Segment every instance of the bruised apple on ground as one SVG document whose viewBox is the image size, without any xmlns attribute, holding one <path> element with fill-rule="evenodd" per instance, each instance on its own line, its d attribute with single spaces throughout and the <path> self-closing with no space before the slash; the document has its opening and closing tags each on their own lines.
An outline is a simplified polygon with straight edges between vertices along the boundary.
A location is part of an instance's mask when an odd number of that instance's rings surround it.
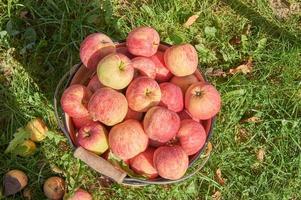
<svg viewBox="0 0 301 200">
<path fill-rule="evenodd" d="M 56 177 L 51 177 L 47 179 L 44 183 L 43 188 L 44 193 L 47 198 L 53 200 L 57 200 L 62 199 L 63 195 L 64 197 L 65 189 L 65 182 L 62 178 L 55 176 Z"/>
<path fill-rule="evenodd" d="M 130 119 L 116 125 L 110 130 L 109 137 L 109 144 L 110 148 L 115 155 L 124 160 L 128 160 L 128 159 L 132 158 L 142 152 L 147 148 L 148 144 L 148 138 L 144 131 L 142 126 L 139 121 L 131 119 Z"/>
<path fill-rule="evenodd" d="M 96 91 L 91 98 L 88 104 L 88 109 L 91 116 L 94 121 L 99 121 L 108 126 L 112 126 L 122 121 L 125 117 L 127 113 L 128 109 L 128 104 L 126 99 L 124 95 L 123 94 L 112 89 L 107 87 L 103 88 L 101 88 Z"/>
<path fill-rule="evenodd" d="M 95 69 L 100 60 L 107 55 L 116 51 L 116 48 L 113 42 L 107 35 L 100 33 L 93 33 L 86 37 L 80 46 L 80 58 L 82 62 L 87 68 L 91 69 Z"/>
<path fill-rule="evenodd" d="M 78 132 L 77 139 L 78 144 L 84 148 L 99 155 L 105 152 L 108 148 L 108 143 L 107 136 L 108 134 L 106 129 L 104 126 L 97 122 L 93 122 L 86 125 L 82 127 L 81 128 Z"/>
</svg>

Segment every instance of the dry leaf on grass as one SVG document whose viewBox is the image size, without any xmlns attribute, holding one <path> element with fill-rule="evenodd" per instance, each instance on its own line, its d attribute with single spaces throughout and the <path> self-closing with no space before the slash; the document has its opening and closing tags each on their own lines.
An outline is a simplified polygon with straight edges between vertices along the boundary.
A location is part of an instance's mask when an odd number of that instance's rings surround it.
<svg viewBox="0 0 301 200">
<path fill-rule="evenodd" d="M 249 57 L 248 61 L 247 62 L 247 63 L 240 65 L 237 67 L 233 69 L 231 69 L 229 70 L 229 74 L 235 75 L 233 74 L 240 73 L 247 74 L 252 72 L 253 65 L 252 61 L 252 57 Z"/>
<path fill-rule="evenodd" d="M 248 140 L 250 136 L 250 135 L 247 131 L 246 129 L 239 127 L 237 131 L 236 132 L 235 137 L 235 141 L 239 143 L 240 142 L 244 142 Z"/>
<path fill-rule="evenodd" d="M 182 25 L 187 28 L 189 27 L 198 19 L 199 15 L 193 15 L 189 17 L 187 21 Z"/>
<path fill-rule="evenodd" d="M 226 71 L 225 73 L 222 69 L 218 69 L 214 70 L 213 68 L 207 68 L 205 72 L 206 76 L 217 77 L 225 77 L 227 76 Z"/>
<path fill-rule="evenodd" d="M 258 161 L 261 162 L 263 162 L 265 155 L 265 150 L 262 148 L 260 148 L 257 152 L 256 156 Z"/>
<path fill-rule="evenodd" d="M 285 0 L 269 0 L 269 5 L 273 11 L 277 18 L 278 17 L 280 19 L 285 19 L 289 17 L 291 10 L 290 11 L 290 6 L 289 2 L 288 2 Z"/>
<path fill-rule="evenodd" d="M 220 185 L 224 185 L 225 184 L 225 180 L 222 176 L 222 173 L 220 168 L 219 167 L 216 171 L 216 176 L 215 176 L 217 181 Z"/>
<path fill-rule="evenodd" d="M 51 170 L 55 173 L 59 174 L 63 174 L 64 172 L 64 171 L 55 165 L 51 165 Z"/>
<path fill-rule="evenodd" d="M 221 200 L 221 198 L 222 196 L 220 191 L 216 191 L 212 196 L 212 199 L 215 200 Z"/>
<path fill-rule="evenodd" d="M 242 122 L 251 122 L 256 123 L 261 121 L 262 120 L 258 117 L 255 116 L 242 120 Z"/>
</svg>

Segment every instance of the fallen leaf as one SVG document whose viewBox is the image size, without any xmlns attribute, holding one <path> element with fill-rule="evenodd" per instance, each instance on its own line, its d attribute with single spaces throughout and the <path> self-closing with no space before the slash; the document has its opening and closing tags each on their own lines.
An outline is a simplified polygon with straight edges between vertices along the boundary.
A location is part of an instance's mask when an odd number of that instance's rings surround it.
<svg viewBox="0 0 301 200">
<path fill-rule="evenodd" d="M 221 185 L 224 185 L 225 184 L 225 180 L 222 176 L 222 173 L 220 168 L 219 167 L 216 171 L 216 178 L 217 182 Z"/>
<path fill-rule="evenodd" d="M 189 17 L 187 21 L 182 25 L 187 28 L 189 27 L 198 19 L 199 15 L 193 15 Z"/>
<path fill-rule="evenodd" d="M 64 172 L 64 171 L 55 165 L 51 165 L 51 170 L 55 173 L 59 174 L 63 174 Z"/>
<path fill-rule="evenodd" d="M 256 123 L 261 121 L 262 120 L 258 117 L 254 116 L 249 118 L 248 118 L 241 121 L 242 122 L 251 122 Z"/>
<path fill-rule="evenodd" d="M 273 11 L 277 18 L 281 19 L 285 19 L 289 17 L 290 11 L 290 4 L 285 0 L 269 0 L 269 5 Z"/>
<path fill-rule="evenodd" d="M 248 140 L 250 136 L 250 135 L 247 131 L 246 129 L 242 128 L 238 128 L 237 132 L 236 130 L 235 138 L 234 138 L 236 142 L 244 142 Z"/>
<path fill-rule="evenodd" d="M 252 72 L 253 65 L 252 61 L 252 57 L 249 57 L 248 61 L 247 62 L 247 63 L 240 65 L 237 67 L 233 69 L 231 69 L 229 70 L 229 74 L 233 74 L 232 75 L 239 73 L 247 74 Z"/>
<path fill-rule="evenodd" d="M 250 35 L 251 33 L 251 24 L 246 24 L 244 27 L 242 34 L 245 35 Z"/>
<path fill-rule="evenodd" d="M 27 11 L 21 11 L 20 14 L 20 18 L 23 19 L 28 19 L 28 17 L 27 16 L 29 12 Z"/>
<path fill-rule="evenodd" d="M 213 148 L 212 143 L 210 142 L 208 142 L 206 150 L 205 157 L 208 157 L 210 155 Z"/>
<path fill-rule="evenodd" d="M 261 148 L 257 151 L 256 155 L 257 159 L 259 162 L 263 162 L 265 155 L 265 150 L 262 148 Z"/>
<path fill-rule="evenodd" d="M 241 37 L 239 36 L 235 36 L 233 37 L 229 40 L 229 43 L 232 45 L 237 45 L 241 44 Z"/>
<path fill-rule="evenodd" d="M 215 200 L 221 200 L 221 198 L 222 196 L 220 191 L 216 191 L 212 196 L 212 199 Z"/>
<path fill-rule="evenodd" d="M 225 72 L 221 69 L 217 69 L 215 70 L 209 71 L 206 73 L 204 73 L 208 76 L 215 77 L 226 77 L 227 76 L 226 72 Z"/>
</svg>

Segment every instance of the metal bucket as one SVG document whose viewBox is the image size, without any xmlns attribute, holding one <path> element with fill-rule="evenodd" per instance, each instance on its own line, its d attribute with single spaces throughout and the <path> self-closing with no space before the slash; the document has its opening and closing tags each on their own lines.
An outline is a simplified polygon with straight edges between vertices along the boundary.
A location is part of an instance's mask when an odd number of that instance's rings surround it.
<svg viewBox="0 0 301 200">
<path fill-rule="evenodd" d="M 78 65 L 73 66 L 70 71 L 65 74 L 59 82 L 55 91 L 54 97 L 54 101 L 55 113 L 57 121 L 61 129 L 67 138 L 69 142 L 73 149 L 77 149 L 76 139 L 76 131 L 73 125 L 71 118 L 65 113 L 62 110 L 59 103 L 63 92 L 67 87 L 73 84 L 82 84 L 86 85 L 89 80 L 96 72 L 95 70 L 88 69 L 81 64 L 76 64 Z M 199 171 L 205 164 L 208 160 L 212 149 L 211 142 L 210 144 L 209 140 L 212 134 L 212 130 L 215 122 L 215 117 L 201 122 L 205 129 L 207 134 L 207 139 L 205 144 L 201 150 L 197 153 L 189 157 L 189 169 L 185 176 L 179 179 L 175 180 L 168 180 L 163 178 L 159 178 L 150 180 L 146 180 L 125 175 L 121 178 L 117 180 L 110 175 L 103 173 L 110 178 L 124 185 L 139 186 L 151 184 L 168 184 L 180 182 L 185 180 L 191 177 Z M 115 43 L 117 52 L 125 53 L 126 47 L 124 41 Z M 206 82 L 206 80 L 202 73 L 198 69 L 195 73 L 195 75 L 201 82 Z M 170 45 L 165 43 L 161 43 L 159 47 L 159 51 L 165 51 Z M 105 167 L 110 165 L 114 168 L 115 167 L 108 162 L 102 158 L 101 162 L 106 162 Z M 100 157 L 89 153 L 93 158 L 99 159 Z M 202 159 L 202 162 L 195 162 L 199 159 Z M 207 151 L 205 155 L 204 151 L 207 146 Z M 101 173 L 103 172 L 91 167 L 93 168 Z M 99 166 L 103 168 L 103 165 Z M 90 164 L 86 162 L 86 164 Z"/>
</svg>

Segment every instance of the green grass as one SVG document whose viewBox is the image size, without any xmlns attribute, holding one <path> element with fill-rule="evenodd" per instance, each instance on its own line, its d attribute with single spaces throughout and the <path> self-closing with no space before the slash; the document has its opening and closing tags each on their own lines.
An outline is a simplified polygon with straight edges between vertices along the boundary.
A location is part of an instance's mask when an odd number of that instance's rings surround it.
<svg viewBox="0 0 301 200">
<path fill-rule="evenodd" d="M 260 1 L 230 1 L 206 0 L 202 1 L 192 0 L 182 1 L 178 0 L 168 1 L 159 0 L 141 1 L 107 1 L 48 0 L 42 1 L 26 0 L 0 0 L 0 153 L 0 177 L 10 169 L 18 168 L 26 172 L 30 178 L 29 186 L 33 191 L 33 199 L 44 199 L 42 185 L 45 179 L 53 175 L 60 175 L 67 180 L 69 192 L 80 186 L 90 191 L 96 199 L 211 199 L 215 191 L 221 191 L 223 199 L 301 199 L 301 138 L 300 134 L 301 126 L 301 50 L 300 35 L 300 15 L 293 15 L 282 21 L 276 18 L 267 4 Z M 207 67 L 226 71 L 237 66 L 252 55 L 254 61 L 253 72 L 246 75 L 240 74 L 223 77 L 207 77 L 222 93 L 223 107 L 218 117 L 212 141 L 214 147 L 212 156 L 203 169 L 192 178 L 182 183 L 162 186 L 128 187 L 116 184 L 107 185 L 100 179 L 100 175 L 90 170 L 82 163 L 73 158 L 71 149 L 66 147 L 66 141 L 60 134 L 53 134 L 38 146 L 38 151 L 34 156 L 27 158 L 14 157 L 3 153 L 17 128 L 24 126 L 29 119 L 38 116 L 42 117 L 53 131 L 60 132 L 54 117 L 53 104 L 53 94 L 60 77 L 73 65 L 79 62 L 78 48 L 81 41 L 87 34 L 98 31 L 106 33 L 116 40 L 124 39 L 131 28 L 141 25 L 150 25 L 158 30 L 163 41 L 173 43 L 189 42 L 197 47 L 201 63 L 201 70 L 206 71 Z M 184 28 L 183 24 L 192 14 L 200 14 L 198 20 L 189 28 Z M 219 185 L 215 178 L 215 172 L 219 167 L 226 181 L 225 185 Z M 265 149 L 265 156 L 262 162 L 256 159 L 257 149 Z M 245 122 L 243 120 L 254 116 L 260 118 L 260 122 Z M 228 43 L 234 37 L 241 38 L 241 43 L 237 45 Z M 51 170 L 55 165 L 65 172 L 58 174 Z M 22 199 L 22 195 L 18 194 L 6 199 Z M 249 24 L 251 31 L 246 31 Z"/>
</svg>

